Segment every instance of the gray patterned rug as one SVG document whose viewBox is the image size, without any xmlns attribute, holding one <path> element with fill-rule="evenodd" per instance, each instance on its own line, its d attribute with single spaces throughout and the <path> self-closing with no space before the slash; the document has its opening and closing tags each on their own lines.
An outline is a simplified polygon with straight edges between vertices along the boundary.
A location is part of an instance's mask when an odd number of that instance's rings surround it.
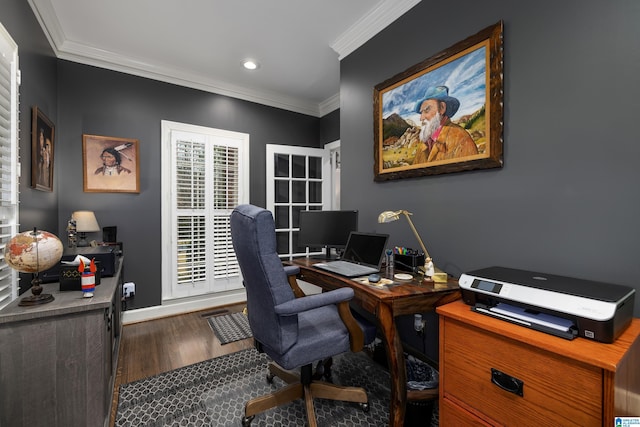
<svg viewBox="0 0 640 427">
<path fill-rule="evenodd" d="M 206 319 L 222 345 L 232 342 L 252 337 L 252 332 L 250 328 L 247 316 L 242 313 L 233 313 L 233 314 L 213 316 Z"/>
<path fill-rule="evenodd" d="M 244 413 L 244 405 L 247 400 L 266 394 L 285 385 L 277 376 L 272 386 L 266 380 L 268 357 L 252 348 L 192 365 L 138 381 L 120 386 L 119 397 L 115 426 L 239 426 Z M 389 378 L 388 373 L 365 354 L 361 352 L 344 354 L 334 358 L 332 380 L 336 384 L 362 386 L 367 390 L 370 408 L 367 414 L 355 404 L 318 399 L 314 401 L 318 425 L 323 427 L 384 426 L 388 424 Z M 304 426 L 306 417 L 303 402 L 298 401 L 256 415 L 251 426 Z"/>
</svg>

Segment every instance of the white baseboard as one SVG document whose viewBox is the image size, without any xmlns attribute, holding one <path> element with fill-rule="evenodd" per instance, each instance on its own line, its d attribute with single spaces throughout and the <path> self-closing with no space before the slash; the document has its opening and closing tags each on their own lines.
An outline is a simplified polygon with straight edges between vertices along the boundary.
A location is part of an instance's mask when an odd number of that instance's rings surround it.
<svg viewBox="0 0 640 427">
<path fill-rule="evenodd" d="M 246 292 L 243 288 L 231 291 L 221 292 L 215 294 L 184 298 L 173 300 L 163 301 L 162 305 L 124 311 L 122 317 L 122 322 L 124 325 L 166 317 L 221 306 L 246 302 Z"/>
</svg>

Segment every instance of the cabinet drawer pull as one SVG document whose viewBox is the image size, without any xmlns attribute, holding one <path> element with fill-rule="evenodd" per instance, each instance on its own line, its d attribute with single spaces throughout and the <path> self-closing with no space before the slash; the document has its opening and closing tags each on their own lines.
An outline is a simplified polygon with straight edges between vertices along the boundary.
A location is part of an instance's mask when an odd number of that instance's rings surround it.
<svg viewBox="0 0 640 427">
<path fill-rule="evenodd" d="M 523 388 L 524 384 L 523 381 L 504 373 L 496 369 L 491 368 L 491 379 L 492 383 L 496 385 L 502 389 L 508 392 L 516 394 L 516 395 L 523 396 Z"/>
</svg>

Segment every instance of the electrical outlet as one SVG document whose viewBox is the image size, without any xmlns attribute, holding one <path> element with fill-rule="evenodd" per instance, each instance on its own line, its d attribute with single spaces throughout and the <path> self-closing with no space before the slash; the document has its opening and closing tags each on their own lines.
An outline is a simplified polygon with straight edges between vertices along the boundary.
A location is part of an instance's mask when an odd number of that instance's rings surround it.
<svg viewBox="0 0 640 427">
<path fill-rule="evenodd" d="M 123 294 L 124 298 L 131 298 L 135 296 L 135 283 L 131 282 L 128 282 L 123 284 Z"/>
<path fill-rule="evenodd" d="M 423 319 L 421 314 L 415 314 L 414 317 L 414 329 L 418 335 L 423 335 L 426 324 L 426 320 Z"/>
</svg>

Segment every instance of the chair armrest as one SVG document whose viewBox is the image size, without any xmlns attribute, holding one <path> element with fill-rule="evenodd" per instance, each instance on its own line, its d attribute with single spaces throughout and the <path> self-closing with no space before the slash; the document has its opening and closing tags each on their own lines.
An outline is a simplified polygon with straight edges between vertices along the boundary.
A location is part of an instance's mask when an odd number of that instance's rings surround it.
<svg viewBox="0 0 640 427">
<path fill-rule="evenodd" d="M 349 333 L 350 339 L 350 347 L 351 351 L 356 352 L 361 351 L 364 345 L 364 333 L 352 314 L 349 302 L 354 297 L 354 291 L 350 288 L 341 288 L 330 291 L 294 299 L 286 302 L 275 307 L 276 314 L 285 316 L 297 314 L 312 309 L 332 304 L 337 304 L 339 314 Z"/>
<path fill-rule="evenodd" d="M 284 316 L 293 315 L 316 308 L 351 300 L 355 294 L 352 288 L 341 288 L 332 291 L 315 294 L 287 301 L 274 307 L 276 314 Z"/>
<path fill-rule="evenodd" d="M 351 309 L 348 302 L 342 302 L 338 304 L 339 314 L 349 333 L 350 339 L 350 348 L 352 352 L 360 352 L 364 346 L 364 334 L 362 329 L 353 316 Z"/>
<path fill-rule="evenodd" d="M 306 297 L 306 295 L 303 290 L 299 286 L 296 277 L 300 270 L 299 266 L 284 266 L 284 269 L 287 275 L 289 284 L 296 298 Z"/>
<path fill-rule="evenodd" d="M 289 276 L 293 276 L 297 275 L 300 271 L 300 269 L 298 266 L 286 265 L 282 267 L 284 268 L 286 274 Z"/>
</svg>

